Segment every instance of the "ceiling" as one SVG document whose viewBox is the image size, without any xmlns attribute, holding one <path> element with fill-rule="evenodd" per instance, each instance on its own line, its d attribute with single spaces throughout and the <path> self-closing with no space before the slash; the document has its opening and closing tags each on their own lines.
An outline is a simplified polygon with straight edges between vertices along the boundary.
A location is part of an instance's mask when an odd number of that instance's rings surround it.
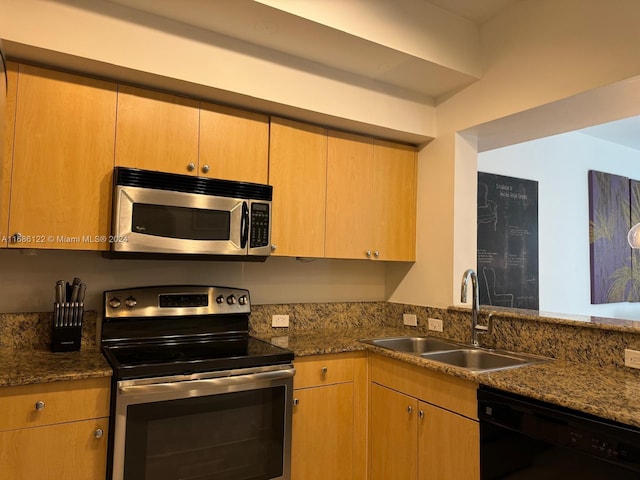
<svg viewBox="0 0 640 480">
<path fill-rule="evenodd" d="M 612 142 L 620 145 L 640 151 L 640 117 L 632 117 L 607 123 L 579 130 L 579 132 L 599 138 L 603 140 Z"/>
<path fill-rule="evenodd" d="M 520 0 L 423 0 L 427 3 L 430 3 L 479 25 L 489 20 L 508 7 Z"/>
<path fill-rule="evenodd" d="M 178 2 L 171 0 L 106 0 L 127 8 L 141 11 L 229 37 L 320 65 L 351 76 L 357 81 L 403 96 L 408 95 L 432 104 L 438 98 L 459 90 L 478 80 L 482 73 L 479 58 L 479 25 L 486 21 L 519 0 L 340 0 L 340 11 L 331 2 L 321 3 L 315 0 L 185 0 Z M 441 53 L 451 45 L 460 42 L 468 42 L 461 49 L 474 65 L 469 67 L 460 62 L 454 65 L 441 60 L 449 53 Z M 450 40 L 451 44 L 442 43 L 442 38 Z"/>
</svg>

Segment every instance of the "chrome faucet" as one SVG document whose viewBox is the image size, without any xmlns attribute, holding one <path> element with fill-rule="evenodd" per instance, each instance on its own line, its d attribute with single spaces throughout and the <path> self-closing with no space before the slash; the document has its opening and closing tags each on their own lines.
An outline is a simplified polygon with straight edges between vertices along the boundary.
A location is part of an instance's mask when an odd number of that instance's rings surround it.
<svg viewBox="0 0 640 480">
<path fill-rule="evenodd" d="M 461 289 L 461 302 L 467 302 L 467 291 L 469 278 L 471 279 L 472 287 L 472 308 L 471 315 L 472 319 L 471 326 L 471 344 L 475 347 L 479 347 L 478 334 L 491 333 L 492 329 L 492 314 L 488 315 L 488 326 L 478 325 L 479 297 L 478 281 L 476 272 L 472 269 L 467 269 L 463 275 Z"/>
</svg>

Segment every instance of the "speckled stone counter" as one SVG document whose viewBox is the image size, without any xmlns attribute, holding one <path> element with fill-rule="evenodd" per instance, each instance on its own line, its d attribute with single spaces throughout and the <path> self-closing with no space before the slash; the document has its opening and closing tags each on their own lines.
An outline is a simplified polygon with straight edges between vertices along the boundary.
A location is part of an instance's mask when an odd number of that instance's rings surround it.
<svg viewBox="0 0 640 480">
<path fill-rule="evenodd" d="M 455 307 L 444 309 L 393 304 L 371 306 L 368 311 L 377 313 L 369 316 L 369 322 L 345 318 L 344 312 L 355 308 L 354 304 L 342 305 L 332 308 L 323 305 L 320 318 L 311 305 L 293 312 L 285 306 L 265 306 L 261 316 L 286 313 L 291 314 L 292 326 L 288 329 L 271 328 L 265 323 L 253 326 L 255 335 L 279 345 L 286 345 L 298 356 L 365 350 L 475 382 L 627 424 L 640 427 L 640 371 L 624 367 L 624 348 L 640 348 L 640 322 L 627 321 L 607 323 L 606 319 L 590 319 L 578 322 L 567 318 L 538 317 L 528 312 L 495 311 L 493 335 L 481 337 L 484 346 L 545 356 L 554 358 L 553 362 L 491 372 L 476 373 L 412 355 L 395 352 L 359 342 L 360 339 L 405 335 L 430 335 L 468 342 L 470 330 L 470 309 Z M 430 332 L 426 329 L 427 318 L 443 319 L 444 333 Z M 415 313 L 418 318 L 418 327 L 402 327 L 402 313 Z M 296 321 L 301 316 L 313 318 L 312 328 L 297 328 Z M 481 322 L 485 324 L 488 311 L 482 311 Z"/>
<path fill-rule="evenodd" d="M 74 352 L 50 352 L 52 313 L 0 314 L 0 387 L 17 386 L 29 384 L 112 376 L 112 369 L 100 352 L 96 340 L 97 312 L 85 311 L 82 335 L 81 350 Z"/>
<path fill-rule="evenodd" d="M 251 319 L 251 334 L 292 350 L 296 356 L 362 351 L 368 351 L 462 378 L 635 426 L 640 428 L 640 371 L 624 367 L 624 348 L 640 349 L 640 322 L 593 319 L 552 318 L 524 312 L 494 310 L 494 332 L 480 338 L 484 346 L 541 355 L 554 358 L 554 362 L 486 373 L 475 373 L 411 355 L 399 353 L 362 343 L 359 339 L 391 336 L 428 334 L 468 342 L 470 331 L 470 309 L 452 307 L 447 309 L 378 302 L 354 302 L 329 304 L 253 305 Z M 112 372 L 96 345 L 96 312 L 86 312 L 81 352 L 50 353 L 50 314 L 0 314 L 0 386 L 23 385 L 33 383 L 111 376 Z M 290 314 L 290 328 L 270 328 L 272 314 Z M 427 318 L 442 319 L 444 332 L 428 332 Z M 417 327 L 403 327 L 402 313 L 416 314 L 418 321 Z M 486 323 L 488 310 L 482 309 L 479 322 Z"/>
<path fill-rule="evenodd" d="M 0 349 L 0 387 L 17 386 L 30 384 L 103 377 L 109 377 L 113 374 L 111 368 L 98 349 L 89 349 L 76 352 L 65 352 L 55 353 L 45 350 L 38 350 L 20 351 L 8 349 Z"/>
</svg>

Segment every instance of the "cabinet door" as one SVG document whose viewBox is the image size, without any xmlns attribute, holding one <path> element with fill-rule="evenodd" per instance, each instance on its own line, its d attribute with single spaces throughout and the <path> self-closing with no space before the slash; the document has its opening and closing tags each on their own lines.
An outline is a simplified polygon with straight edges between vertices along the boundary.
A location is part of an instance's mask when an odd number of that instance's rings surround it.
<svg viewBox="0 0 640 480">
<path fill-rule="evenodd" d="M 377 220 L 373 206 L 376 193 L 372 190 L 374 177 L 373 166 L 373 139 L 339 132 L 330 132 L 328 138 L 326 220 L 325 256 L 331 258 L 346 258 L 361 259 L 368 258 L 367 252 L 374 250 L 374 224 Z"/>
<path fill-rule="evenodd" d="M 292 478 L 303 480 L 342 480 L 353 479 L 354 410 L 353 396 L 353 382 L 294 390 L 294 397 L 292 448 Z"/>
<path fill-rule="evenodd" d="M 374 253 L 379 251 L 378 258 L 382 260 L 414 261 L 416 245 L 416 192 L 417 170 L 416 152 L 413 147 L 379 141 L 375 141 L 374 148 L 374 197 L 373 208 L 376 213 L 376 218 L 374 224 L 376 228 Z"/>
<path fill-rule="evenodd" d="M 10 235 L 21 233 L 22 241 L 9 245 L 20 248 L 43 248 L 101 250 L 108 250 L 107 237 L 109 233 L 116 108 L 116 85 L 109 82 L 29 66 L 21 65 L 19 70 L 10 212 Z"/>
<path fill-rule="evenodd" d="M 0 432 L 0 477 L 13 480 L 81 480 L 105 478 L 106 472 L 107 431 L 109 419 L 104 418 L 52 425 L 44 427 L 30 428 Z"/>
<path fill-rule="evenodd" d="M 118 110 L 116 137 L 116 165 L 151 170 L 182 174 L 197 174 L 198 154 L 199 105 L 197 101 L 177 96 L 124 85 L 118 85 Z"/>
<path fill-rule="evenodd" d="M 446 480 L 455 479 L 476 480 L 480 479 L 479 468 L 479 426 L 478 422 L 424 402 L 420 402 L 420 420 L 418 446 L 419 456 L 419 479 L 424 480 Z"/>
<path fill-rule="evenodd" d="M 417 436 L 418 401 L 414 398 L 371 382 L 370 397 L 370 480 L 385 480 L 394 479 L 413 480 L 417 478 L 417 457 L 418 453 Z"/>
<path fill-rule="evenodd" d="M 11 62 L 7 62 L 7 94 L 5 106 L 5 132 L 2 161 L 0 165 L 0 248 L 7 247 L 8 232 L 10 191 L 13 154 L 14 131 L 15 123 L 16 99 L 18 68 L 18 64 Z"/>
<path fill-rule="evenodd" d="M 268 180 L 269 116 L 206 103 L 202 103 L 200 113 L 199 160 L 199 175 L 223 179 L 266 184 Z"/>
<path fill-rule="evenodd" d="M 275 246 L 274 255 L 309 257 L 324 257 L 327 140 L 326 129 L 278 118 L 272 118 L 271 122 L 270 143 L 269 182 L 273 187 L 273 211 L 272 242 Z"/>
</svg>

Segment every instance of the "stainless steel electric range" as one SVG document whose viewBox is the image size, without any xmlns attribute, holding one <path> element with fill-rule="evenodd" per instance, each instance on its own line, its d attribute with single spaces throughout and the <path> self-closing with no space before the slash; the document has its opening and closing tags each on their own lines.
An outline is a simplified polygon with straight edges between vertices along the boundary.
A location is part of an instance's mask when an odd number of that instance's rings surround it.
<svg viewBox="0 0 640 480">
<path fill-rule="evenodd" d="M 104 315 L 102 327 L 102 350 L 114 371 L 111 412 L 109 459 L 109 478 L 113 480 L 205 480 L 290 480 L 290 452 L 293 375 L 293 353 L 249 336 L 250 295 L 247 290 L 223 287 L 181 286 L 145 287 L 104 292 Z"/>
</svg>

